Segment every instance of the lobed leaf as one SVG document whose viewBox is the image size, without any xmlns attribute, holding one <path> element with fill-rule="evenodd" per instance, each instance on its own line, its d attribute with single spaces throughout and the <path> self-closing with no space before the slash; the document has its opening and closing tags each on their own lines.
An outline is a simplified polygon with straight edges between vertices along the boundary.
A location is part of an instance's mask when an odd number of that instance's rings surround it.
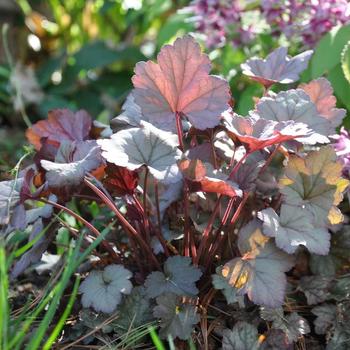
<svg viewBox="0 0 350 350">
<path fill-rule="evenodd" d="M 91 140 L 92 141 L 76 142 L 72 142 L 62 141 L 55 158 L 54 162 L 45 160 L 41 160 L 41 166 L 47 171 L 45 176 L 49 186 L 53 188 L 64 188 L 76 186 L 82 183 L 85 175 L 101 166 L 102 162 L 101 152 L 100 148 L 95 141 Z"/>
<path fill-rule="evenodd" d="M 224 265 L 222 272 L 223 277 L 225 277 L 230 285 L 237 290 L 238 295 L 247 294 L 250 300 L 257 304 L 272 307 L 280 306 L 284 300 L 286 285 L 286 277 L 284 272 L 290 270 L 294 263 L 293 258 L 277 248 L 269 239 L 261 233 L 261 224 L 257 220 L 253 220 L 246 225 L 240 230 L 238 244 L 242 257 L 235 258 Z"/>
<path fill-rule="evenodd" d="M 157 57 L 158 64 L 151 61 L 137 63 L 135 70 L 135 74 L 132 79 L 135 89 L 133 93 L 136 102 L 140 107 L 144 118 L 155 126 L 169 130 L 176 130 L 175 113 L 180 113 L 186 116 L 194 127 L 201 130 L 214 127 L 219 124 L 221 114 L 229 107 L 230 93 L 227 81 L 217 76 L 209 75 L 211 65 L 208 57 L 201 53 L 200 47 L 190 35 L 177 39 L 173 45 L 164 45 Z"/>
<path fill-rule="evenodd" d="M 195 306 L 188 304 L 181 303 L 181 298 L 176 296 L 175 294 L 167 293 L 156 297 L 157 305 L 154 309 L 154 316 L 161 319 L 160 327 L 161 325 L 160 335 L 162 338 L 166 338 L 170 335 L 174 338 L 179 338 L 183 340 L 190 338 L 193 328 L 193 326 L 199 322 L 200 318 L 196 311 Z"/>
<path fill-rule="evenodd" d="M 341 124 L 346 114 L 346 110 L 344 109 L 335 108 L 336 106 L 336 98 L 333 94 L 333 89 L 330 82 L 326 79 L 322 77 L 314 80 L 306 84 L 302 84 L 298 87 L 302 89 L 309 95 L 311 100 L 315 105 L 319 114 L 329 120 L 333 128 L 332 131 Z"/>
<path fill-rule="evenodd" d="M 223 333 L 222 350 L 230 350 L 232 349 L 237 350 L 257 350 L 259 347 L 258 332 L 255 326 L 246 322 L 239 321 L 235 324 L 232 330 L 228 329 L 223 329 Z"/>
<path fill-rule="evenodd" d="M 195 283 L 202 275 L 201 271 L 197 267 L 191 266 L 191 258 L 182 256 L 174 256 L 167 259 L 164 265 L 164 273 L 157 271 L 150 274 L 147 278 L 145 284 L 146 290 L 149 297 L 153 298 L 165 293 L 172 293 L 178 295 L 186 295 L 193 296 L 197 294 L 198 290 Z"/>
<path fill-rule="evenodd" d="M 67 109 L 56 109 L 49 112 L 47 120 L 40 121 L 35 124 L 26 131 L 26 135 L 29 142 L 39 151 L 42 145 L 41 140 L 45 138 L 48 143 L 58 147 L 62 141 L 83 141 L 88 139 L 91 127 L 92 127 L 92 119 L 86 111 L 82 110 L 75 113 Z"/>
<path fill-rule="evenodd" d="M 143 166 L 147 166 L 151 174 L 157 179 L 162 182 L 169 183 L 174 183 L 180 180 L 181 175 L 177 166 L 176 162 L 181 156 L 181 151 L 177 149 L 178 141 L 177 136 L 171 133 L 160 130 L 148 123 L 142 121 L 141 128 L 131 128 L 126 130 L 122 130 L 112 135 L 110 139 L 97 140 L 102 149 L 102 156 L 109 162 L 133 171 Z"/>
<path fill-rule="evenodd" d="M 128 280 L 132 277 L 132 273 L 121 265 L 112 264 L 105 267 L 103 271 L 92 270 L 88 276 L 80 285 L 79 290 L 82 294 L 82 305 L 85 307 L 92 307 L 95 311 L 107 313 L 112 313 L 120 302 L 122 298 L 122 294 L 130 294 L 132 287 L 132 283 Z"/>
<path fill-rule="evenodd" d="M 283 91 L 272 97 L 262 97 L 256 107 L 256 111 L 252 114 L 258 117 L 279 122 L 293 121 L 296 123 L 302 123 L 308 125 L 306 126 L 314 132 L 309 132 L 305 137 L 301 137 L 297 140 L 305 144 L 326 143 L 330 142 L 327 136 L 332 132 L 332 126 L 329 120 L 321 115 L 318 111 L 314 103 L 310 99 L 306 92 L 300 89 Z"/>
<path fill-rule="evenodd" d="M 281 188 L 281 192 L 285 197 L 284 199 L 287 204 L 301 206 L 314 214 L 314 221 L 320 224 L 329 222 L 333 224 L 339 223 L 343 220 L 343 216 L 336 206 L 342 201 L 342 194 L 348 185 L 348 181 L 341 177 L 342 165 L 336 161 L 336 156 L 335 152 L 331 146 L 326 146 L 317 151 L 310 152 L 304 159 L 296 156 L 291 156 L 284 174 L 279 182 Z"/>
<path fill-rule="evenodd" d="M 266 59 L 256 58 L 251 58 L 241 65 L 244 74 L 257 81 L 267 87 L 275 83 L 289 84 L 298 80 L 300 73 L 306 69 L 309 61 L 314 51 L 310 50 L 306 51 L 296 56 L 292 57 L 288 56 L 286 47 L 279 47 L 267 56 Z"/>
<path fill-rule="evenodd" d="M 224 124 L 228 134 L 234 141 L 240 141 L 250 153 L 257 151 L 266 147 L 295 139 L 298 140 L 303 140 L 306 138 L 314 138 L 314 133 L 303 123 L 297 123 L 291 120 L 289 121 L 276 122 L 255 116 L 251 118 L 247 118 L 236 115 L 233 115 L 232 118 L 228 117 L 224 118 Z"/>
<path fill-rule="evenodd" d="M 309 251 L 317 254 L 324 255 L 328 254 L 330 246 L 330 234 L 326 227 L 317 227 L 314 223 L 312 214 L 302 207 L 287 205 L 289 204 L 282 204 L 279 217 L 277 214 L 272 208 L 265 209 L 258 213 L 258 218 L 263 221 L 263 233 L 270 237 L 275 237 L 276 245 L 288 253 L 291 254 L 295 252 L 299 245 L 303 245 L 307 247 Z"/>
</svg>

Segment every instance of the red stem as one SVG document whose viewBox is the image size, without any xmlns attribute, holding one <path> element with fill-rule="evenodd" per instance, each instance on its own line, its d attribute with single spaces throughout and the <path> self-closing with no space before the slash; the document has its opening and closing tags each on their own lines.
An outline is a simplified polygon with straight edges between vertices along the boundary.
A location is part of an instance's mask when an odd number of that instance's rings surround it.
<svg viewBox="0 0 350 350">
<path fill-rule="evenodd" d="M 232 178 L 232 177 L 242 164 L 244 160 L 248 157 L 250 153 L 247 151 L 244 155 L 237 163 L 232 170 L 229 175 L 228 178 Z"/>
<path fill-rule="evenodd" d="M 95 236 L 95 237 L 99 237 L 101 234 L 95 227 L 82 217 L 81 216 L 70 209 L 64 206 L 54 202 L 47 199 L 42 198 L 40 199 L 36 199 L 42 202 L 53 206 L 57 208 L 66 212 L 85 225 Z M 100 242 L 102 243 L 101 244 L 105 250 L 109 252 L 114 259 L 118 262 L 122 261 L 121 260 L 119 256 L 117 254 L 109 244 L 109 243 L 104 240 Z"/>
<path fill-rule="evenodd" d="M 188 188 L 186 182 L 184 182 L 184 198 L 183 202 L 184 212 L 184 217 L 185 221 L 184 228 L 184 256 L 190 256 L 190 227 L 189 216 L 189 212 L 188 191 L 189 193 Z"/>
<path fill-rule="evenodd" d="M 219 207 L 220 202 L 222 197 L 222 195 L 220 195 L 217 200 L 207 225 L 204 231 L 202 236 L 200 245 L 198 250 L 197 259 L 194 260 L 194 265 L 198 265 L 200 259 L 203 251 L 206 247 L 207 242 L 215 220 Z"/>
<path fill-rule="evenodd" d="M 143 239 L 137 232 L 134 227 L 130 225 L 130 223 L 126 220 L 122 214 L 112 201 L 98 188 L 86 178 L 84 180 L 85 184 L 95 192 L 102 200 L 115 214 L 120 221 L 123 227 L 127 233 L 131 234 L 131 236 L 135 237 L 142 248 L 147 251 L 150 257 L 157 268 L 161 268 L 152 250 Z"/>
<path fill-rule="evenodd" d="M 179 112 L 176 112 L 175 115 L 176 121 L 176 125 L 178 137 L 179 143 L 179 147 L 182 152 L 184 151 L 183 136 L 183 130 L 181 121 L 181 117 Z"/>
</svg>

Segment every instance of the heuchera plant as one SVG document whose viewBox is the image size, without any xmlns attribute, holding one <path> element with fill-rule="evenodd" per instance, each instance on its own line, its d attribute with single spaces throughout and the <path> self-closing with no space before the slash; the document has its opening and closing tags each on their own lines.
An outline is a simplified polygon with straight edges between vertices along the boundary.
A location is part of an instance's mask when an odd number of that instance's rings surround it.
<svg viewBox="0 0 350 350">
<path fill-rule="evenodd" d="M 289 349 L 305 334 L 310 332 L 309 320 L 296 312 L 306 304 L 313 305 L 332 299 L 330 288 L 341 259 L 346 258 L 337 247 L 340 237 L 350 231 L 336 231 L 344 218 L 338 206 L 349 183 L 342 175 L 343 170 L 329 139 L 345 116 L 345 110 L 337 109 L 330 84 L 323 78 L 298 86 L 294 85 L 311 57 L 312 50 L 289 58 L 286 48 L 279 48 L 264 59 L 254 57 L 242 65 L 243 73 L 264 85 L 264 96 L 257 97 L 255 108 L 245 117 L 237 115 L 232 104 L 229 85 L 224 79 L 210 74 L 211 63 L 191 36 L 186 36 L 162 48 L 155 62 L 138 62 L 132 79 L 134 88 L 127 99 L 121 115 L 112 120 L 111 127 L 96 124 L 85 111 L 55 110 L 27 131 L 27 138 L 35 148 L 34 163 L 20 172 L 15 180 L 0 182 L 0 223 L 7 236 L 17 229 L 32 227 L 31 239 L 35 238 L 50 221 L 52 216 L 63 211 L 75 217 L 87 230 L 83 233 L 88 240 L 100 236 L 102 232 L 84 216 L 84 206 L 93 201 L 111 211 L 115 217 L 105 216 L 103 225 L 111 230 L 94 255 L 108 264 L 88 273 L 80 288 L 82 306 L 107 315 L 116 311 L 118 316 L 108 329 L 119 334 L 151 320 L 159 320 L 160 336 L 176 338 L 179 349 L 190 336 L 203 348 L 244 349 Z M 329 335 L 345 332 L 334 303 L 316 305 L 311 312 L 316 316 L 315 333 Z M 39 260 L 56 234 L 51 227 L 13 267 L 13 277 L 18 276 L 31 264 Z M 348 135 L 343 131 L 335 148 L 338 153 L 347 148 Z M 275 93 L 269 89 L 276 83 L 294 84 L 292 89 Z M 320 264 L 332 264 L 333 272 L 326 275 Z M 71 209 L 70 203 L 81 203 L 81 214 Z"/>
</svg>

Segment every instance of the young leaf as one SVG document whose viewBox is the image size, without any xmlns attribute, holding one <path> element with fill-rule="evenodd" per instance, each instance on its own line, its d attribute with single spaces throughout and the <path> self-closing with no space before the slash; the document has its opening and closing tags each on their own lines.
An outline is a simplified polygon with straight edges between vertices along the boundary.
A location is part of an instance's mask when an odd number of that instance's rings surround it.
<svg viewBox="0 0 350 350">
<path fill-rule="evenodd" d="M 255 326 L 246 322 L 239 321 L 235 324 L 232 330 L 228 329 L 224 329 L 223 331 L 222 350 L 257 350 L 259 347 L 258 336 L 258 332 Z"/>
<path fill-rule="evenodd" d="M 329 139 L 327 137 L 332 129 L 330 121 L 319 113 L 316 108 L 315 104 L 311 101 L 309 96 L 301 89 L 283 91 L 272 97 L 263 97 L 256 106 L 256 114 L 261 118 L 278 122 L 287 121 L 291 120 L 297 123 L 301 123 L 306 124 L 308 128 L 312 129 L 313 133 L 303 138 L 299 138 L 300 142 L 309 144 L 322 143 L 328 143 Z"/>
<path fill-rule="evenodd" d="M 318 334 L 326 334 L 329 329 L 333 326 L 335 325 L 337 317 L 337 308 L 335 305 L 331 304 L 325 304 L 318 306 L 314 307 L 311 311 L 313 314 L 317 316 L 316 320 L 314 321 L 315 331 Z"/>
<path fill-rule="evenodd" d="M 309 251 L 320 255 L 324 255 L 328 254 L 330 246 L 330 235 L 328 229 L 325 227 L 317 227 L 313 222 L 313 216 L 305 208 L 283 204 L 281 208 L 279 217 L 277 214 L 272 208 L 265 209 L 258 213 L 258 218 L 263 221 L 263 233 L 270 237 L 275 237 L 276 245 L 288 253 L 293 254 L 300 244 L 307 247 Z"/>
<path fill-rule="evenodd" d="M 298 123 L 291 121 L 276 122 L 262 118 L 257 117 L 249 118 L 242 117 L 234 114 L 231 119 L 228 117 L 223 120 L 228 134 L 235 142 L 237 140 L 241 142 L 249 152 L 254 152 L 256 151 L 272 145 L 295 139 L 299 139 L 303 140 L 307 137 L 313 137 L 313 132 L 303 123 Z"/>
<path fill-rule="evenodd" d="M 92 141 L 76 142 L 72 142 L 62 141 L 55 158 L 55 162 L 44 160 L 41 161 L 41 165 L 47 172 L 45 176 L 50 187 L 55 188 L 71 187 L 79 185 L 83 180 L 84 176 L 89 172 L 98 168 L 102 164 L 102 160 L 100 147 L 96 143 L 96 141 L 90 140 Z"/>
<path fill-rule="evenodd" d="M 200 318 L 196 311 L 195 305 L 183 304 L 180 297 L 170 293 L 166 293 L 157 297 L 157 305 L 154 309 L 154 316 L 161 319 L 161 327 L 160 336 L 165 339 L 169 334 L 174 338 L 178 337 L 183 340 L 187 340 L 191 335 L 193 328 L 193 326 L 199 322 Z"/>
<path fill-rule="evenodd" d="M 120 302 L 122 298 L 122 294 L 130 294 L 132 287 L 132 283 L 128 280 L 132 277 L 132 273 L 121 265 L 112 264 L 105 267 L 103 271 L 92 270 L 88 276 L 81 284 L 79 290 L 82 294 L 82 305 L 85 307 L 92 307 L 95 311 L 107 313 L 112 313 Z"/>
<path fill-rule="evenodd" d="M 344 109 L 335 108 L 337 100 L 333 94 L 333 89 L 329 81 L 323 77 L 312 81 L 309 83 L 300 85 L 299 88 L 303 89 L 309 96 L 311 100 L 315 105 L 319 114 L 326 118 L 331 122 L 333 129 L 339 126 L 342 122 L 346 114 L 346 110 Z"/>
<path fill-rule="evenodd" d="M 279 47 L 267 56 L 266 59 L 256 58 L 252 58 L 248 60 L 243 64 L 241 66 L 243 73 L 267 87 L 268 87 L 275 83 L 289 84 L 298 80 L 300 73 L 306 69 L 309 61 L 314 51 L 309 50 L 291 58 L 287 53 L 287 47 Z"/>
<path fill-rule="evenodd" d="M 177 39 L 173 45 L 167 45 L 163 47 L 157 57 L 158 64 L 151 61 L 138 63 L 135 68 L 135 74 L 132 79 L 135 89 L 133 93 L 136 102 L 140 107 L 145 120 L 162 129 L 175 130 L 175 114 L 180 113 L 186 116 L 194 127 L 201 130 L 214 127 L 219 124 L 221 114 L 229 107 L 230 93 L 227 81 L 219 77 L 209 75 L 211 65 L 208 57 L 201 53 L 200 47 L 190 35 Z"/>
<path fill-rule="evenodd" d="M 109 162 L 119 166 L 124 167 L 132 171 L 138 169 L 143 166 L 147 166 L 151 174 L 160 181 L 167 183 L 173 183 L 178 181 L 181 177 L 176 161 L 181 158 L 181 151 L 177 149 L 178 141 L 177 136 L 171 133 L 160 130 L 148 123 L 142 121 L 141 128 L 133 128 L 119 131 L 118 133 L 112 135 L 110 139 L 106 139 L 98 140 L 98 144 L 102 147 L 102 156 Z"/>
<path fill-rule="evenodd" d="M 285 316 L 281 308 L 280 311 L 275 313 L 274 314 L 270 321 L 273 321 L 272 328 L 282 330 L 285 334 L 289 344 L 297 341 L 300 336 L 310 333 L 310 328 L 308 324 L 307 320 L 302 317 L 295 312 L 293 312 L 289 315 Z M 265 313 L 266 315 L 266 310 Z"/>
<path fill-rule="evenodd" d="M 318 304 L 325 301 L 329 296 L 329 290 L 331 286 L 332 280 L 331 278 L 322 276 L 305 276 L 301 278 L 298 289 L 302 291 L 306 295 L 308 305 Z"/>
<path fill-rule="evenodd" d="M 27 130 L 26 135 L 30 143 L 38 150 L 40 150 L 42 144 L 41 139 L 45 138 L 48 143 L 58 147 L 62 141 L 83 141 L 88 139 L 92 124 L 92 120 L 86 111 L 82 110 L 75 113 L 67 109 L 55 109 L 57 110 L 50 111 L 48 115 L 48 119 L 40 121 Z"/>
<path fill-rule="evenodd" d="M 138 184 L 138 175 L 135 171 L 131 171 L 124 167 L 117 166 L 109 163 L 105 169 L 107 176 L 104 180 L 105 187 L 115 196 L 123 196 L 127 194 L 132 195 L 134 192 Z"/>
<path fill-rule="evenodd" d="M 177 295 L 186 295 L 193 296 L 197 294 L 198 290 L 195 283 L 202 275 L 201 271 L 197 268 L 193 266 L 190 266 L 192 258 L 180 256 L 174 256 L 167 259 L 164 265 L 164 273 L 157 271 L 150 274 L 146 279 L 145 286 L 149 297 L 153 298 L 165 293 L 173 293 Z"/>
<path fill-rule="evenodd" d="M 215 193 L 229 196 L 231 197 L 242 196 L 242 192 L 235 183 L 228 179 L 226 175 L 217 170 L 214 169 L 211 164 L 204 164 L 201 160 L 197 159 L 187 160 L 189 159 L 182 159 L 178 164 L 178 165 L 189 185 L 190 191 L 195 192 L 202 192 Z"/>
<path fill-rule="evenodd" d="M 294 263 L 293 258 L 280 250 L 265 236 L 261 232 L 261 223 L 257 220 L 253 220 L 241 229 L 239 235 L 238 246 L 243 258 L 235 258 L 224 265 L 222 272 L 223 277 L 225 277 L 230 285 L 237 290 L 238 295 L 247 294 L 250 300 L 257 304 L 272 307 L 280 306 L 284 300 L 286 285 L 286 277 L 284 272 L 290 270 Z"/>
<path fill-rule="evenodd" d="M 291 156 L 283 176 L 280 180 L 281 193 L 285 196 L 285 202 L 288 204 L 302 206 L 312 212 L 314 216 L 314 221 L 321 225 L 328 222 L 334 224 L 339 223 L 343 220 L 343 216 L 336 207 L 342 200 L 342 194 L 348 185 L 348 181 L 340 177 L 342 167 L 340 163 L 336 161 L 336 156 L 335 152 L 331 146 L 323 147 L 318 151 L 310 152 L 304 159 L 296 156 Z"/>
</svg>

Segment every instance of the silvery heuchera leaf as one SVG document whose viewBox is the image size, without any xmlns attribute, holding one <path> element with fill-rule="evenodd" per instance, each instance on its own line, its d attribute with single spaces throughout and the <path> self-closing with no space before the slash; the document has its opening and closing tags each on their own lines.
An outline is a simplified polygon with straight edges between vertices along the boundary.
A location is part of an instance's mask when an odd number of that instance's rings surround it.
<svg viewBox="0 0 350 350">
<path fill-rule="evenodd" d="M 208 75 L 211 68 L 210 60 L 206 55 L 202 54 L 199 46 L 192 37 L 187 35 L 176 40 L 173 45 L 164 45 L 157 57 L 158 64 L 151 61 L 138 63 L 135 68 L 135 74 L 132 79 L 135 88 L 133 94 L 136 102 L 140 107 L 145 120 L 162 129 L 175 130 L 175 113 L 179 112 L 186 116 L 194 127 L 201 130 L 214 127 L 219 124 L 220 116 L 229 106 L 228 102 L 230 98 L 229 86 L 226 80 L 216 76 Z"/>
<path fill-rule="evenodd" d="M 153 298 L 167 292 L 179 295 L 186 295 L 193 296 L 197 294 L 198 290 L 195 283 L 201 277 L 202 273 L 197 267 L 191 266 L 191 258 L 182 256 L 174 256 L 167 259 L 164 265 L 164 273 L 157 271 L 150 274 L 146 279 L 145 286 L 149 297 Z"/>
<path fill-rule="evenodd" d="M 251 153 L 269 146 L 296 139 L 296 140 L 300 139 L 304 140 L 305 137 L 309 137 L 309 135 L 313 135 L 312 130 L 309 129 L 305 123 L 299 122 L 298 123 L 292 120 L 281 121 L 279 122 L 273 121 L 263 117 L 261 118 L 256 115 L 252 117 L 242 117 L 238 115 L 234 115 L 231 117 L 226 115 L 224 121 L 224 125 L 229 136 L 235 141 L 237 140 L 244 144 L 245 148 Z"/>
<path fill-rule="evenodd" d="M 197 159 L 182 159 L 178 164 L 179 168 L 183 174 L 189 186 L 190 192 L 202 192 L 215 193 L 229 196 L 231 197 L 242 196 L 242 192 L 234 182 L 228 179 L 227 175 L 223 173 L 219 170 L 214 169 L 212 165 L 208 163 L 204 164 L 201 160 Z"/>
<path fill-rule="evenodd" d="M 222 272 L 223 277 L 225 277 L 230 285 L 237 290 L 237 295 L 242 295 L 247 294 L 250 300 L 257 304 L 272 307 L 281 306 L 284 300 L 286 285 L 286 277 L 284 272 L 290 270 L 294 263 L 293 258 L 277 248 L 269 238 L 263 235 L 261 231 L 262 225 L 258 220 L 252 220 L 239 231 L 238 246 L 243 258 L 235 258 L 224 265 Z"/>
<path fill-rule="evenodd" d="M 304 137 L 299 137 L 297 141 L 307 144 L 326 143 L 330 142 L 327 136 L 332 132 L 332 127 L 330 121 L 321 115 L 317 110 L 315 105 L 304 91 L 300 89 L 292 90 L 279 92 L 277 95 L 270 97 L 262 97 L 256 107 L 256 112 L 252 112 L 253 116 L 278 122 L 295 121 L 293 122 L 306 124 L 308 128 L 312 130 L 312 133 L 310 133 Z"/>
<path fill-rule="evenodd" d="M 332 328 L 336 323 L 337 315 L 337 307 L 333 304 L 322 304 L 322 305 L 314 307 L 311 311 L 313 314 L 317 316 L 316 320 L 314 321 L 315 331 L 318 334 L 326 334 L 328 330 Z"/>
<path fill-rule="evenodd" d="M 334 150 L 331 146 L 321 147 L 318 151 L 311 152 L 305 157 L 291 156 L 286 167 L 283 175 L 279 182 L 281 192 L 284 196 L 284 200 L 287 204 L 301 206 L 309 210 L 314 216 L 314 221 L 321 225 L 329 223 L 333 224 L 337 224 L 343 221 L 343 216 L 336 206 L 341 202 L 343 192 L 347 187 L 349 182 L 341 177 L 342 165 L 336 161 L 336 155 Z"/>
<path fill-rule="evenodd" d="M 308 305 L 312 305 L 320 303 L 326 301 L 330 294 L 329 291 L 331 286 L 332 280 L 331 278 L 322 276 L 303 276 L 300 280 L 299 284 L 298 289 L 302 291 L 306 296 Z"/>
<path fill-rule="evenodd" d="M 150 301 L 147 296 L 145 288 L 141 286 L 133 288 L 130 294 L 125 297 L 122 302 L 117 309 L 117 316 L 115 320 L 111 324 L 116 332 L 119 334 L 125 334 L 129 331 L 145 324 L 152 320 L 153 318 L 151 311 Z"/>
<path fill-rule="evenodd" d="M 16 261 L 11 271 L 11 279 L 15 279 L 27 269 L 30 265 L 39 261 L 51 242 L 57 228 L 49 228 L 47 232 L 42 232 L 45 230 L 43 224 L 42 219 L 38 219 L 34 223 L 29 236 L 29 241 L 37 240 L 31 248 L 22 255 L 18 261 Z M 42 235 L 38 240 L 38 236 L 42 234 Z"/>
<path fill-rule="evenodd" d="M 239 321 L 235 324 L 232 330 L 228 329 L 224 329 L 223 331 L 222 350 L 257 350 L 259 347 L 258 336 L 258 332 L 255 326 L 246 322 Z"/>
<path fill-rule="evenodd" d="M 264 59 L 254 57 L 248 60 L 243 64 L 241 66 L 243 73 L 267 87 L 275 83 L 289 84 L 298 80 L 300 73 L 306 69 L 309 61 L 314 51 L 310 50 L 306 51 L 296 56 L 292 57 L 288 56 L 287 47 L 279 47 L 271 53 Z"/>
<path fill-rule="evenodd" d="M 117 133 L 112 135 L 110 139 L 97 140 L 102 149 L 102 156 L 109 162 L 132 170 L 136 170 L 143 166 L 147 166 L 151 174 L 158 180 L 162 182 L 169 183 L 177 182 L 182 178 L 178 168 L 176 161 L 180 159 L 181 155 L 181 151 L 177 148 L 178 142 L 178 137 L 174 134 L 160 130 L 148 123 L 142 122 L 140 128 L 131 128 L 126 130 L 122 130 Z"/>
<path fill-rule="evenodd" d="M 346 110 L 344 109 L 335 108 L 337 100 L 333 94 L 333 89 L 330 82 L 325 78 L 321 77 L 310 82 L 306 84 L 302 84 L 298 87 L 302 89 L 309 95 L 312 102 L 315 104 L 319 114 L 328 119 L 331 123 L 334 129 L 342 124 L 342 122 L 346 114 Z"/>
<path fill-rule="evenodd" d="M 92 307 L 95 311 L 107 313 L 112 313 L 120 303 L 122 298 L 122 294 L 130 294 L 132 287 L 132 283 L 128 280 L 132 277 L 132 273 L 121 265 L 112 264 L 105 267 L 103 271 L 92 270 L 88 276 L 80 285 L 79 290 L 82 294 L 82 305 L 85 307 Z"/>
<path fill-rule="evenodd" d="M 161 320 L 160 327 L 161 325 L 160 336 L 165 339 L 169 334 L 174 338 L 179 338 L 186 341 L 191 335 L 193 328 L 193 326 L 199 322 L 200 318 L 196 311 L 195 306 L 182 303 L 181 298 L 171 293 L 167 293 L 156 297 L 157 305 L 154 309 L 153 315 Z"/>
<path fill-rule="evenodd" d="M 223 267 L 218 267 L 216 270 L 216 274 L 212 274 L 212 283 L 215 289 L 220 290 L 222 290 L 221 291 L 225 297 L 228 304 L 232 304 L 236 302 L 237 302 L 237 300 L 236 289 L 231 286 L 228 282 L 226 278 L 223 277 L 221 272 L 222 268 Z"/>
<path fill-rule="evenodd" d="M 345 301 L 349 299 L 350 295 L 350 278 L 345 276 L 343 277 L 335 280 L 330 289 L 330 294 L 331 298 L 336 300 L 339 301 Z"/>
<path fill-rule="evenodd" d="M 30 143 L 35 146 L 36 150 L 40 150 L 41 146 L 42 146 L 41 139 L 46 139 L 47 142 L 58 147 L 62 141 L 83 141 L 88 139 L 92 124 L 92 119 L 86 111 L 82 110 L 75 113 L 67 109 L 56 109 L 49 112 L 47 120 L 40 121 L 35 124 L 26 131 L 26 135 Z"/>
<path fill-rule="evenodd" d="M 135 127 L 139 127 L 142 119 L 143 120 L 147 121 L 142 114 L 140 106 L 135 103 L 135 99 L 132 91 L 127 97 L 122 107 L 122 113 L 110 121 L 111 126 L 114 132 L 116 132 L 126 128 Z"/>
<path fill-rule="evenodd" d="M 89 172 L 98 168 L 102 163 L 101 150 L 94 140 L 89 141 L 79 142 L 62 142 L 59 148 L 54 162 L 45 160 L 41 160 L 41 165 L 47 172 L 45 176 L 49 186 L 53 188 L 59 188 L 77 186 L 83 181 L 85 175 Z"/>
<path fill-rule="evenodd" d="M 295 252 L 299 245 L 304 245 L 311 252 L 321 255 L 327 255 L 330 247 L 330 233 L 326 227 L 318 227 L 314 224 L 312 214 L 305 208 L 283 204 L 281 207 L 279 217 L 277 214 L 272 208 L 265 209 L 258 213 L 258 217 L 263 223 L 263 233 L 270 237 L 275 237 L 276 245 L 283 250 L 290 254 Z"/>
<path fill-rule="evenodd" d="M 300 336 L 310 333 L 310 328 L 308 324 L 307 320 L 302 317 L 295 312 L 293 312 L 286 316 L 281 309 L 278 309 L 278 312 L 274 313 L 271 317 L 270 321 L 272 321 L 272 328 L 282 330 L 285 334 L 289 343 L 292 343 L 297 341 Z M 272 314 L 270 310 L 271 316 Z"/>
</svg>

